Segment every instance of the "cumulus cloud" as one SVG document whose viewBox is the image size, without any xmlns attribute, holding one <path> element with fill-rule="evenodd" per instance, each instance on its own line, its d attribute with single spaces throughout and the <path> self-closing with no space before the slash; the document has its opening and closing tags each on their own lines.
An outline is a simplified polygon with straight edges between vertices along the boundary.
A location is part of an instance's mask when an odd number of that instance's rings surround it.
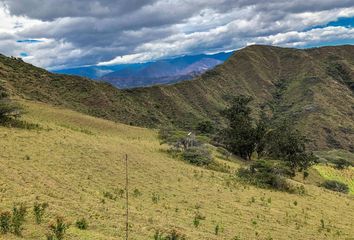
<svg viewBox="0 0 354 240">
<path fill-rule="evenodd" d="M 103 0 L 25 0 L 0 0 L 0 52 L 10 55 L 20 56 L 22 52 L 27 54 L 24 60 L 45 68 L 56 68 L 85 65 L 105 65 L 148 61 L 180 55 L 222 51 L 240 48 L 252 43 L 259 43 L 286 46 L 304 47 L 342 39 L 349 40 L 354 39 L 351 27 L 326 27 L 327 23 L 343 17 L 354 17 L 354 4 L 352 0 L 335 1 L 331 0 L 290 0 L 286 1 L 272 0 L 267 1 L 255 0 Z M 35 43 L 17 41 L 19 40 L 39 40 Z"/>
</svg>

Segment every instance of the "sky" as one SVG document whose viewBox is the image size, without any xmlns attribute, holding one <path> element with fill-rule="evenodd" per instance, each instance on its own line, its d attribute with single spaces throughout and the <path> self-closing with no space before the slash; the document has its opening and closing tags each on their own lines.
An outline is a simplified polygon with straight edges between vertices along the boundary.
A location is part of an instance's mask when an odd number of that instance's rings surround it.
<svg viewBox="0 0 354 240">
<path fill-rule="evenodd" d="M 25 0 L 0 0 L 0 53 L 10 56 L 21 57 L 25 61 L 50 70 L 73 67 L 97 65 L 108 65 L 143 62 L 180 56 L 236 50 L 252 44 L 262 44 L 303 48 L 329 45 L 354 44 L 354 0 L 196 0 Z"/>
</svg>

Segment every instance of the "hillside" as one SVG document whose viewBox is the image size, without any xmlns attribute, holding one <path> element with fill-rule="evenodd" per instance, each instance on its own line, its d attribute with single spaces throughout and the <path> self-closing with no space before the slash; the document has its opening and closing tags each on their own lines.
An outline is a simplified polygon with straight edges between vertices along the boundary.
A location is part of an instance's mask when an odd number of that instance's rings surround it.
<svg viewBox="0 0 354 240">
<path fill-rule="evenodd" d="M 299 127 L 313 140 L 312 145 L 314 149 L 337 148 L 343 148 L 353 151 L 354 133 L 354 99 L 353 90 L 354 68 L 354 46 L 325 47 L 305 50 L 292 49 L 264 46 L 251 46 L 244 49 L 237 51 L 223 64 L 193 80 L 166 86 L 158 86 L 128 90 L 119 90 L 110 85 L 72 76 L 53 74 L 25 63 L 19 60 L 0 56 L 0 78 L 6 81 L 7 86 L 13 94 L 28 99 L 37 100 L 70 108 L 91 115 L 138 126 L 155 127 L 161 124 L 171 123 L 183 128 L 192 128 L 199 120 L 210 119 L 220 123 L 219 111 L 226 105 L 226 95 L 249 94 L 254 97 L 256 107 L 267 101 L 272 101 L 275 109 L 283 116 L 297 120 Z"/>
<path fill-rule="evenodd" d="M 29 209 L 24 228 L 23 237 L 17 239 L 13 234 L 0 235 L 0 239 L 12 240 L 27 239 L 44 239 L 50 222 L 59 214 L 72 224 L 68 231 L 65 239 L 110 240 L 123 238 L 125 213 L 124 198 L 118 196 L 124 187 L 124 166 L 123 155 L 129 153 L 130 205 L 130 239 L 152 239 L 156 230 L 168 231 L 174 228 L 187 235 L 187 239 L 275 239 L 279 240 L 298 239 L 351 239 L 354 235 L 352 210 L 354 206 L 352 196 L 333 192 L 308 184 L 304 185 L 307 194 L 301 195 L 256 188 L 234 180 L 233 174 L 216 172 L 187 164 L 180 160 L 172 158 L 164 151 L 166 147 L 158 143 L 156 131 L 130 126 L 88 116 L 66 109 L 32 101 L 20 101 L 27 111 L 24 117 L 27 122 L 39 124 L 40 129 L 30 130 L 0 127 L 0 170 L 0 211 L 10 209 L 15 202 L 24 202 Z M 36 200 L 50 203 L 41 225 L 35 225 L 31 208 Z M 75 227 L 75 221 L 84 216 L 90 225 L 87 230 L 80 230 Z M 231 162 L 216 159 L 230 166 L 231 170 L 238 168 L 242 163 L 236 159 Z M 193 224 L 193 220 L 198 213 L 205 217 L 197 228 Z M 215 229 L 218 224 L 220 232 L 215 236 Z M 110 199 L 110 193 L 114 198 Z"/>
</svg>

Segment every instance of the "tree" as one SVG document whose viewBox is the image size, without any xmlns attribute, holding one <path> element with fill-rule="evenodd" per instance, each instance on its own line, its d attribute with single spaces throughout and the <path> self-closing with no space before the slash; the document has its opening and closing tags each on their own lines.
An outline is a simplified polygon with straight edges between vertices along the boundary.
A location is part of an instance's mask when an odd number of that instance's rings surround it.
<svg viewBox="0 0 354 240">
<path fill-rule="evenodd" d="M 306 146 L 307 139 L 296 129 L 293 128 L 293 125 L 286 121 L 282 121 L 279 125 L 274 128 L 267 136 L 267 151 L 270 156 L 285 161 L 292 171 L 292 175 L 295 175 L 296 170 L 301 171 L 305 170 L 317 161 L 317 157 L 310 151 L 307 151 Z"/>
<path fill-rule="evenodd" d="M 259 158 L 265 154 L 264 152 L 266 148 L 267 141 L 266 138 L 267 134 L 271 131 L 270 126 L 270 120 L 263 108 L 260 114 L 260 116 L 255 129 L 255 135 L 254 135 L 256 147 L 255 145 L 255 148 Z"/>
<path fill-rule="evenodd" d="M 251 156 L 255 149 L 256 144 L 255 139 L 255 128 L 253 127 L 251 115 L 251 109 L 248 104 L 253 100 L 252 98 L 247 96 L 241 95 L 231 100 L 231 106 L 223 111 L 222 114 L 227 118 L 228 122 L 228 127 L 222 131 L 224 142 L 228 150 L 235 154 L 236 154 L 245 159 L 251 159 Z"/>
</svg>

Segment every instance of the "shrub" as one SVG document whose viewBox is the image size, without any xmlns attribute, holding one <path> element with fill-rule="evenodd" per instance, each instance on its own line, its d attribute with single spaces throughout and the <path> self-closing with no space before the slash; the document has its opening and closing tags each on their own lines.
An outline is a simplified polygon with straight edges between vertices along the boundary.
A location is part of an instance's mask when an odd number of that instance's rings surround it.
<svg viewBox="0 0 354 240">
<path fill-rule="evenodd" d="M 11 213 L 7 211 L 5 212 L 1 212 L 0 215 L 0 232 L 3 234 L 5 234 L 9 232 L 10 230 L 11 214 Z"/>
<path fill-rule="evenodd" d="M 76 221 L 76 226 L 78 229 L 85 230 L 88 228 L 88 223 L 85 218 L 82 218 Z"/>
<path fill-rule="evenodd" d="M 289 191 L 290 187 L 286 180 L 285 176 L 289 176 L 291 171 L 289 170 L 287 166 L 281 163 L 277 163 L 269 161 L 260 160 L 251 164 L 249 168 L 240 168 L 237 173 L 238 177 L 254 185 L 262 187 L 267 187 L 276 189 L 284 191 Z"/>
<path fill-rule="evenodd" d="M 133 194 L 134 197 L 138 197 L 142 195 L 142 193 L 138 190 L 140 189 L 134 189 Z"/>
<path fill-rule="evenodd" d="M 152 202 L 156 204 L 159 202 L 160 198 L 159 194 L 154 192 L 153 194 L 152 192 Z"/>
<path fill-rule="evenodd" d="M 16 104 L 11 101 L 7 98 L 4 98 L 0 99 L 0 122 L 3 123 L 9 121 L 14 118 L 16 118 L 20 116 L 20 107 Z"/>
<path fill-rule="evenodd" d="M 169 232 L 165 233 L 159 230 L 156 230 L 154 236 L 154 240 L 184 240 L 186 239 L 185 235 L 181 233 L 174 229 Z"/>
<path fill-rule="evenodd" d="M 170 231 L 165 238 L 165 240 L 184 240 L 186 239 L 185 235 L 177 231 L 177 230 L 174 229 Z"/>
<path fill-rule="evenodd" d="M 182 153 L 182 155 L 183 159 L 192 164 L 199 166 L 206 166 L 213 162 L 213 159 L 209 150 L 205 147 L 191 147 Z"/>
<path fill-rule="evenodd" d="M 195 215 L 194 219 L 193 220 L 193 224 L 196 228 L 200 225 L 200 221 L 203 220 L 205 220 L 205 216 L 201 215 L 198 211 Z"/>
<path fill-rule="evenodd" d="M 108 191 L 104 191 L 106 192 L 103 192 L 103 195 L 104 197 L 109 199 L 112 200 L 116 201 L 117 200 L 117 196 Z"/>
<path fill-rule="evenodd" d="M 68 229 L 70 225 L 67 223 L 65 223 L 63 218 L 61 217 L 57 217 L 56 220 L 56 222 L 49 225 L 50 234 L 47 235 L 47 239 L 49 240 L 49 239 L 61 240 L 63 239 L 67 229 Z"/>
<path fill-rule="evenodd" d="M 330 190 L 344 193 L 348 193 L 349 191 L 349 186 L 341 182 L 334 180 L 326 180 L 322 185 L 323 187 Z"/>
<path fill-rule="evenodd" d="M 45 209 L 49 206 L 48 203 L 41 203 L 41 204 L 37 202 L 34 203 L 33 211 L 35 216 L 35 220 L 37 224 L 40 224 L 42 221 L 43 216 L 45 212 Z"/>
<path fill-rule="evenodd" d="M 336 168 L 341 170 L 342 169 L 348 168 L 348 167 L 352 166 L 352 163 L 349 161 L 345 159 L 341 158 L 337 159 L 335 159 L 332 161 L 335 165 Z"/>
<path fill-rule="evenodd" d="M 189 148 L 189 147 L 198 146 L 200 145 L 199 141 L 197 141 L 196 136 L 193 134 L 187 134 L 189 133 L 184 131 L 180 131 L 170 128 L 164 128 L 159 130 L 159 137 L 161 140 L 161 144 L 166 144 L 171 145 L 173 149 L 180 150 L 185 150 Z"/>
<path fill-rule="evenodd" d="M 215 133 L 215 128 L 214 126 L 215 124 L 209 120 L 205 120 L 200 122 L 197 124 L 196 130 L 200 133 L 205 134 L 210 134 Z"/>
<path fill-rule="evenodd" d="M 13 231 L 14 234 L 20 236 L 22 236 L 21 235 L 23 228 L 24 227 L 22 227 L 25 220 L 25 216 L 27 212 L 27 209 L 24 204 L 20 203 L 22 204 L 16 205 L 13 208 L 11 222 L 11 224 Z"/>
<path fill-rule="evenodd" d="M 218 223 L 215 227 L 215 235 L 218 235 L 219 234 L 219 230 L 220 230 L 219 224 Z"/>
</svg>

